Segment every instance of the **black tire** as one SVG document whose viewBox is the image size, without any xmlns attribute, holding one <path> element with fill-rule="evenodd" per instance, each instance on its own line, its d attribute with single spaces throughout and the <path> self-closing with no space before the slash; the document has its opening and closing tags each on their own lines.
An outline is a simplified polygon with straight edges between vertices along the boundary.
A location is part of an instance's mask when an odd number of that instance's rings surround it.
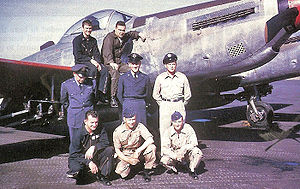
<svg viewBox="0 0 300 189">
<path fill-rule="evenodd" d="M 271 124 L 273 120 L 274 111 L 271 105 L 268 104 L 260 101 L 255 101 L 257 102 L 254 102 L 258 112 L 264 117 L 260 120 L 259 119 L 255 114 L 254 111 L 250 105 L 247 108 L 246 116 L 248 121 L 252 127 L 263 128 L 269 129 Z"/>
</svg>

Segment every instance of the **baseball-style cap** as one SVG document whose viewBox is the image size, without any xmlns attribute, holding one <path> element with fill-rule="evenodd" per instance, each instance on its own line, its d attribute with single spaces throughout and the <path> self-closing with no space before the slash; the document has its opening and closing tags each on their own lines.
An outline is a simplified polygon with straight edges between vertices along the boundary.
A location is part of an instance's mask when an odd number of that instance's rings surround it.
<svg viewBox="0 0 300 189">
<path fill-rule="evenodd" d="M 136 115 L 135 111 L 131 108 L 126 108 L 123 113 L 123 117 L 127 118 L 131 118 L 135 116 Z"/>
<path fill-rule="evenodd" d="M 180 112 L 175 111 L 171 116 L 171 120 L 174 121 L 182 118 L 183 117 Z"/>
</svg>

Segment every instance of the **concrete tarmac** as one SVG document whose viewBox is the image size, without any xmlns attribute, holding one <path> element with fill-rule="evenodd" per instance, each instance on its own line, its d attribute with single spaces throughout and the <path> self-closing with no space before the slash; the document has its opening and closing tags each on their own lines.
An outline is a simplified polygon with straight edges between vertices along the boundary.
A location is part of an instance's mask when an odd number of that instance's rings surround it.
<svg viewBox="0 0 300 189">
<path fill-rule="evenodd" d="M 176 175 L 166 173 L 164 169 L 158 169 L 154 174 L 150 183 L 144 181 L 137 168 L 130 180 L 124 181 L 113 175 L 112 186 L 108 187 L 102 185 L 90 176 L 84 183 L 78 183 L 74 180 L 66 177 L 68 153 L 68 137 L 57 134 L 68 132 L 65 128 L 57 123 L 51 126 L 45 126 L 30 124 L 12 128 L 0 124 L 0 162 L 0 188 L 104 188 L 224 188 L 296 188 L 300 188 L 300 80 L 290 80 L 288 81 L 281 81 L 273 83 L 274 88 L 273 93 L 262 100 L 271 104 L 275 111 L 273 126 L 271 130 L 257 129 L 245 126 L 245 118 L 246 103 L 235 102 L 222 107 L 205 110 L 198 110 L 188 111 L 187 122 L 191 123 L 197 134 L 199 146 L 205 155 L 197 171 L 200 180 L 192 180 L 184 168 Z M 118 123 L 114 122 L 105 126 L 111 131 Z"/>
</svg>

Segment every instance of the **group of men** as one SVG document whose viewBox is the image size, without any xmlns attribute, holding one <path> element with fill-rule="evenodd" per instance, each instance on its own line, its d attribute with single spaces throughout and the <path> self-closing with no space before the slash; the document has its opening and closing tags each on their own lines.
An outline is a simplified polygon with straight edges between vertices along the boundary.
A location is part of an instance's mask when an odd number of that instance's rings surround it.
<svg viewBox="0 0 300 189">
<path fill-rule="evenodd" d="M 126 26 L 124 22 L 118 21 L 114 31 L 110 32 L 104 39 L 100 56 L 95 37 L 91 37 L 92 23 L 87 20 L 82 23 L 83 32 L 73 40 L 73 50 L 76 64 L 72 68 L 74 77 L 63 82 L 61 86 L 61 103 L 67 111 L 67 123 L 69 127 L 70 141 L 68 165 L 70 169 L 67 173 L 68 177 L 79 178 L 85 168 L 97 176 L 100 182 L 106 185 L 111 185 L 109 176 L 114 166 L 115 156 L 117 161 L 115 172 L 125 179 L 130 174 L 130 168 L 143 160 L 144 164 L 143 176 L 146 182 L 151 181 L 150 173 L 156 166 L 156 149 L 153 136 L 147 128 L 146 103 L 151 97 L 150 92 L 150 80 L 148 76 L 140 71 L 141 61 L 143 57 L 136 53 L 130 53 L 128 63 L 122 63 L 121 58 L 124 45 L 130 38 L 146 40 L 134 31 L 125 33 Z M 201 160 L 203 154 L 199 148 L 196 135 L 191 126 L 185 122 L 185 106 L 191 97 L 191 93 L 187 77 L 181 72 L 176 71 L 177 63 L 177 55 L 168 52 L 163 59 L 166 71 L 158 76 L 155 82 L 153 90 L 153 97 L 159 105 L 159 126 L 161 147 L 160 152 L 161 156 L 160 163 L 171 172 L 177 173 L 176 164 L 180 162 L 189 165 L 190 176 L 194 179 L 198 179 L 195 169 Z M 122 106 L 122 124 L 116 128 L 113 134 L 113 147 L 109 146 L 107 134 L 103 126 L 98 126 L 99 116 L 93 106 L 98 98 L 105 102 L 106 87 L 109 77 L 111 81 L 110 102 L 111 107 L 118 107 L 117 97 Z M 100 79 L 96 80 L 100 73 Z M 120 77 L 120 72 L 124 73 Z"/>
<path fill-rule="evenodd" d="M 91 36 L 92 28 L 92 23 L 88 20 L 82 21 L 82 28 L 83 32 L 73 39 L 73 52 L 75 61 L 75 65 L 79 64 L 84 65 L 88 68 L 88 73 L 87 77 L 91 78 L 95 78 L 97 82 L 96 88 L 96 98 L 99 99 L 99 103 L 107 103 L 108 88 L 108 83 L 110 83 L 110 103 L 111 107 L 118 107 L 116 96 L 119 78 L 121 73 L 125 73 L 129 71 L 129 67 L 126 63 L 122 63 L 121 58 L 125 45 L 130 39 L 134 39 L 138 40 L 140 38 L 145 42 L 145 38 L 141 37 L 140 32 L 133 31 L 125 33 L 126 27 L 125 23 L 122 21 L 118 21 L 116 24 L 115 30 L 107 34 L 103 41 L 101 52 L 101 55 L 98 48 L 97 41 L 94 37 Z"/>
</svg>

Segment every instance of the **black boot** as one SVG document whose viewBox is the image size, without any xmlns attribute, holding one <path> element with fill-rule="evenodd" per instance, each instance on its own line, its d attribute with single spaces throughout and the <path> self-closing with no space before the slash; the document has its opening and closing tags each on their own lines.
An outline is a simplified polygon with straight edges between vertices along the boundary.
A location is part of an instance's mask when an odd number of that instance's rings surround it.
<svg viewBox="0 0 300 189">
<path fill-rule="evenodd" d="M 112 184 L 108 178 L 107 177 L 100 174 L 98 174 L 97 177 L 98 181 L 104 185 L 107 186 L 111 186 Z"/>
<path fill-rule="evenodd" d="M 105 104 L 103 105 L 105 105 L 109 103 L 109 101 L 106 96 L 105 94 L 100 91 L 99 90 L 97 97 L 98 100 L 97 105 Z"/>
<path fill-rule="evenodd" d="M 66 174 L 68 178 L 78 179 L 79 177 L 79 171 L 74 172 L 73 173 L 70 169 Z"/>
<path fill-rule="evenodd" d="M 143 177 L 146 182 L 150 182 L 151 181 L 151 177 L 149 173 L 150 173 L 151 170 L 149 169 L 144 169 L 143 173 Z"/>
<path fill-rule="evenodd" d="M 190 170 L 189 174 L 194 180 L 198 180 L 198 176 L 195 172 L 191 172 Z"/>
<path fill-rule="evenodd" d="M 117 108 L 118 107 L 118 103 L 115 97 L 113 95 L 111 98 L 111 102 L 110 103 L 111 107 Z"/>
</svg>

